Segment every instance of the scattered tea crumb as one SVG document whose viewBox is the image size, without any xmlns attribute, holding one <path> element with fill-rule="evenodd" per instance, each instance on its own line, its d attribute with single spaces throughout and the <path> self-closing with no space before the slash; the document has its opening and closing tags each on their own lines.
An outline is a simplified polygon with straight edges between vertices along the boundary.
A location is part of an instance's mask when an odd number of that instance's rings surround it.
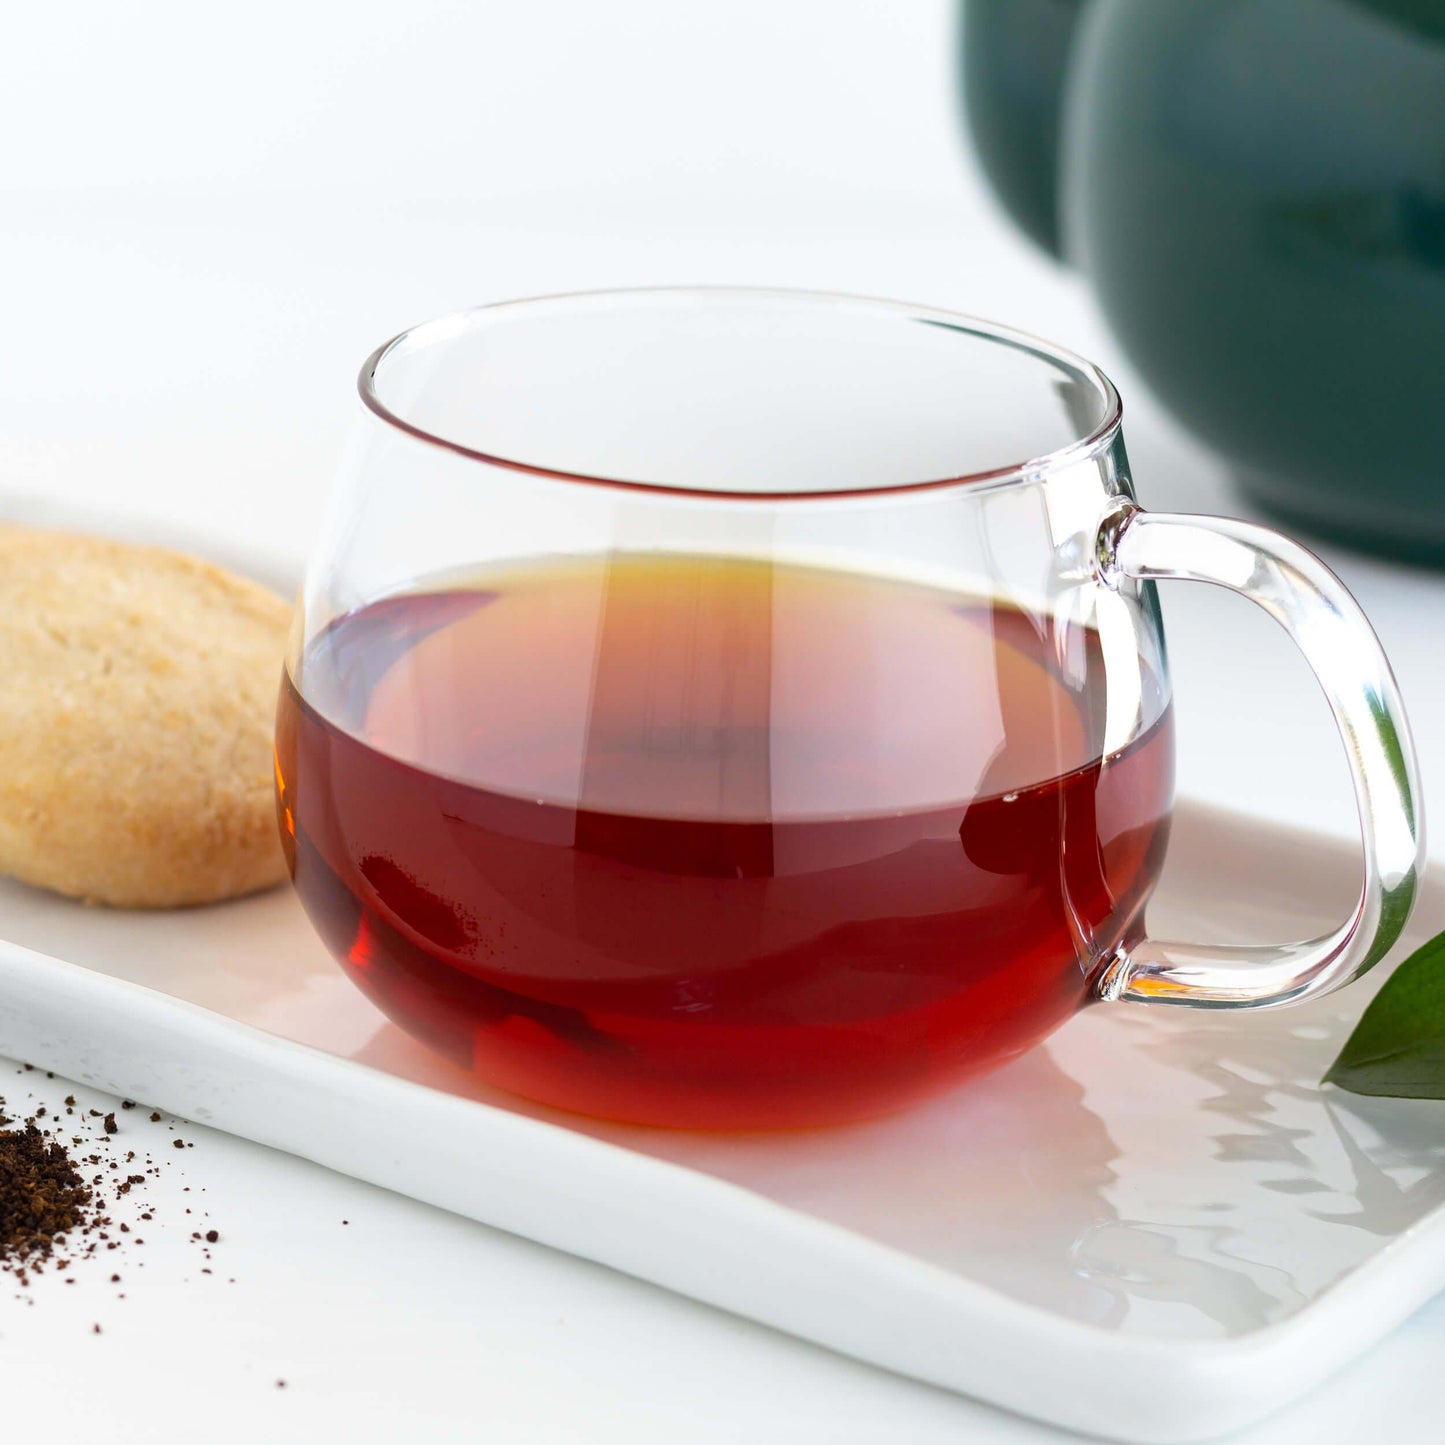
<svg viewBox="0 0 1445 1445">
<path fill-rule="evenodd" d="M 137 1207 L 135 1191 L 163 1172 L 151 1156 L 141 1157 L 110 1142 L 120 1131 L 115 1113 L 81 1107 L 72 1093 L 66 1096 L 65 1111 L 72 1119 L 52 1125 L 53 1116 L 42 1102 L 22 1121 L 10 1116 L 0 1096 L 0 1274 L 9 1274 L 21 1289 L 17 1297 L 32 1306 L 44 1275 L 58 1275 L 67 1286 L 76 1282 L 76 1270 L 116 1249 L 134 1251 L 146 1243 L 125 1219 L 115 1219 L 106 1211 L 110 1202 L 138 1211 L 141 1220 L 153 1220 L 153 1209 Z M 206 1246 L 220 1241 L 219 1230 L 212 1228 L 199 1245 L 206 1262 L 212 1258 Z M 172 1141 L 176 1148 L 194 1148 L 193 1144 L 178 1138 Z M 22 1064 L 15 1073 L 37 1072 L 33 1065 Z M 136 1108 L 134 1100 L 121 1100 L 120 1110 Z M 119 1271 L 109 1274 L 111 1285 L 122 1283 Z M 145 1269 L 143 1260 L 132 1259 L 135 1269 Z M 61 1134 L 61 1130 L 81 1129 L 81 1134 Z M 159 1123 L 161 1116 L 157 1110 L 150 1117 Z"/>
<path fill-rule="evenodd" d="M 0 1269 L 15 1275 L 22 1285 L 27 1283 L 27 1271 L 43 1272 L 43 1261 L 50 1258 L 58 1238 L 70 1231 L 85 1232 L 93 1217 L 93 1192 L 80 1175 L 62 1145 L 46 1138 L 32 1120 L 18 1129 L 0 1129 Z"/>
</svg>

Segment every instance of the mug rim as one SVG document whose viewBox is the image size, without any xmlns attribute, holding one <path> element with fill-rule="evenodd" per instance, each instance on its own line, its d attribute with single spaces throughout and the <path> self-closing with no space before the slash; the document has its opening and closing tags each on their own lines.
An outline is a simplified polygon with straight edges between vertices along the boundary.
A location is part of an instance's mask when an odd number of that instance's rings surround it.
<svg viewBox="0 0 1445 1445">
<path fill-rule="evenodd" d="M 988 490 L 1040 477 L 1096 456 L 1110 446 L 1122 426 L 1122 398 L 1102 368 L 1071 350 L 1022 329 L 953 310 L 851 293 L 793 288 L 695 286 L 625 287 L 540 294 L 475 305 L 408 327 L 377 347 L 363 363 L 356 382 L 362 404 L 385 424 L 421 442 L 475 461 L 525 475 L 572 484 L 663 496 L 757 504 L 831 502 L 969 487 Z M 442 341 L 499 312 L 580 303 L 688 299 L 703 301 L 769 301 L 843 306 L 939 325 L 990 343 L 1002 344 L 1079 375 L 1096 389 L 1102 404 L 1102 419 L 1086 434 L 1043 453 L 987 469 L 916 481 L 871 483 L 834 490 L 740 490 L 648 481 L 562 470 L 488 452 L 409 421 L 380 398 L 377 374 L 389 357 L 407 347 Z"/>
</svg>

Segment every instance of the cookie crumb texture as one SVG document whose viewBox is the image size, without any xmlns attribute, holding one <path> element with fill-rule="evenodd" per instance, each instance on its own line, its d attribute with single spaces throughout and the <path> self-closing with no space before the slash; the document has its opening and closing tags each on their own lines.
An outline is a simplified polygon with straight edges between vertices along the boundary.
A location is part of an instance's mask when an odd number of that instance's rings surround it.
<svg viewBox="0 0 1445 1445">
<path fill-rule="evenodd" d="M 0 526 L 0 871 L 73 897 L 123 907 L 169 907 L 213 902 L 276 884 L 285 875 L 272 798 L 272 726 L 291 609 L 269 590 L 200 560 L 167 551 L 83 536 Z"/>
</svg>

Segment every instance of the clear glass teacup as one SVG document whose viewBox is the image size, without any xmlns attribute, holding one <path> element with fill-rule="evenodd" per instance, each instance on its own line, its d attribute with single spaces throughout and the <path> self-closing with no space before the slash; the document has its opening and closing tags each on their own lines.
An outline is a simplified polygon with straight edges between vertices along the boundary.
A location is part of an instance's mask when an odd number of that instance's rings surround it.
<svg viewBox="0 0 1445 1445">
<path fill-rule="evenodd" d="M 881 1114 L 1008 1061 L 1094 999 L 1236 1007 L 1277 1005 L 1337 987 L 1381 958 L 1409 914 L 1420 855 L 1416 765 L 1396 686 L 1372 631 L 1340 583 L 1307 551 L 1270 530 L 1230 520 L 1147 513 L 1135 505 L 1115 388 L 1091 363 L 1007 328 L 920 308 L 836 296 L 724 290 L 665 290 L 550 298 L 486 307 L 414 328 L 376 351 L 361 372 L 362 414 L 305 584 L 276 729 L 280 820 L 295 884 L 316 927 L 352 978 L 400 1025 L 499 1087 L 573 1110 L 646 1123 L 707 1128 L 793 1127 Z M 1252 597 L 1289 629 L 1321 681 L 1346 743 L 1361 814 L 1365 868 L 1357 907 L 1330 936 L 1287 947 L 1184 945 L 1150 939 L 1143 915 L 1166 853 L 1173 781 L 1170 689 L 1154 579 L 1209 580 Z"/>
</svg>

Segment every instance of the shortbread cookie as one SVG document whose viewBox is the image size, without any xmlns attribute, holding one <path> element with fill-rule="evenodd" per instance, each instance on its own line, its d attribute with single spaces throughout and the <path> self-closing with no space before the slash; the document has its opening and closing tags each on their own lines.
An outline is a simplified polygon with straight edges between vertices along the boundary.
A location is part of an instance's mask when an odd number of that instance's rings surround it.
<svg viewBox="0 0 1445 1445">
<path fill-rule="evenodd" d="M 188 555 L 85 536 L 0 526 L 0 871 L 74 897 L 124 907 L 167 907 L 215 901 L 275 884 L 285 875 L 272 798 L 272 724 L 290 611 L 287 603 L 263 587 Z"/>
</svg>

